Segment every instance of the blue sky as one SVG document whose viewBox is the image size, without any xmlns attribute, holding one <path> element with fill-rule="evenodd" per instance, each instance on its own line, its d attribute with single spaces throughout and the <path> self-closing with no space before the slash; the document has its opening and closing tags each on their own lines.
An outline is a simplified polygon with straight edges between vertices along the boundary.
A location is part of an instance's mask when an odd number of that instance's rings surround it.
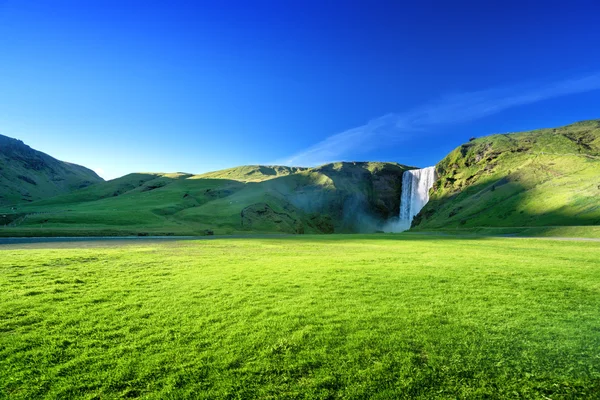
<svg viewBox="0 0 600 400">
<path fill-rule="evenodd" d="M 475 136 L 564 125 L 578 120 L 600 118 L 600 22 L 600 6 L 593 1 L 316 1 L 224 1 L 0 0 L 0 134 L 21 139 L 31 146 L 55 157 L 99 170 L 106 179 L 137 171 L 181 171 L 197 173 L 244 164 L 273 163 L 309 165 L 338 160 L 371 160 L 392 161 L 424 167 L 436 163 L 453 148 Z"/>
</svg>

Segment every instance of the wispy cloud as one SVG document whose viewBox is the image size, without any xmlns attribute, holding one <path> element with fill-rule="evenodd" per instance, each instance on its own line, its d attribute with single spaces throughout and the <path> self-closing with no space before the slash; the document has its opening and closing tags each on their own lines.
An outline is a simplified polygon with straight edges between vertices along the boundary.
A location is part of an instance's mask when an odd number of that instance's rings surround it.
<svg viewBox="0 0 600 400">
<path fill-rule="evenodd" d="M 435 127 L 471 121 L 495 114 L 507 109 L 557 97 L 600 89 L 600 73 L 560 81 L 542 85 L 520 85 L 509 88 L 485 90 L 444 96 L 436 101 L 405 112 L 388 114 L 374 119 L 363 125 L 332 135 L 311 147 L 281 161 L 280 164 L 303 166 L 312 166 L 343 159 L 358 150 L 362 151 L 374 149 L 384 145 L 389 138 L 402 139 L 416 134 L 425 135 Z"/>
</svg>

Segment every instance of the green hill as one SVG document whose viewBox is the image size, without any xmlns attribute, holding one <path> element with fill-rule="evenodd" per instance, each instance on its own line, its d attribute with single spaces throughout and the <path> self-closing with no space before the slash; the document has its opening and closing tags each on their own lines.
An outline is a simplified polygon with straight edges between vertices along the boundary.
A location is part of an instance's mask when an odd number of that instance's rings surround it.
<svg viewBox="0 0 600 400">
<path fill-rule="evenodd" d="M 199 178 L 226 179 L 235 180 L 245 182 L 259 182 L 308 170 L 308 168 L 280 166 L 272 166 L 250 165 L 248 166 L 242 166 L 203 174 L 195 176 Z"/>
<path fill-rule="evenodd" d="M 208 234 L 374 232 L 398 217 L 403 172 L 413 168 L 394 163 L 370 162 L 341 162 L 313 168 L 250 165 L 197 175 L 182 173 L 135 173 L 105 183 L 90 170 L 58 161 L 13 139 L 0 137 L 0 236 L 111 235 L 203 235 Z M 600 119 L 556 128 L 509 134 L 498 134 L 471 140 L 455 149 L 436 166 L 438 177 L 430 193 L 430 201 L 413 221 L 413 230 L 496 233 L 546 234 L 579 236 L 600 235 Z"/>
<path fill-rule="evenodd" d="M 64 195 L 23 205 L 13 212 L 7 209 L 0 210 L 0 225 L 8 225 L 0 231 L 3 236 L 56 235 L 179 235 L 227 234 L 261 232 L 284 233 L 320 233 L 373 231 L 387 220 L 398 214 L 403 171 L 411 168 L 394 163 L 349 163 L 343 162 L 312 168 L 294 168 L 275 166 L 246 166 L 200 175 L 183 174 L 139 173 L 95 185 Z"/>
<path fill-rule="evenodd" d="M 96 173 L 84 167 L 57 160 L 48 155 L 30 148 L 21 141 L 0 135 L 0 206 L 10 205 L 43 199 L 66 193 L 103 181 Z"/>
<path fill-rule="evenodd" d="M 520 133 L 492 135 L 473 140 L 455 149 L 437 165 L 438 179 L 431 192 L 430 201 L 412 223 L 415 230 L 462 229 L 486 229 L 519 228 L 505 231 L 519 232 L 528 229 L 532 232 L 541 232 L 542 226 L 551 231 L 552 227 L 600 225 L 600 120 L 581 122 L 555 129 L 544 129 Z"/>
</svg>

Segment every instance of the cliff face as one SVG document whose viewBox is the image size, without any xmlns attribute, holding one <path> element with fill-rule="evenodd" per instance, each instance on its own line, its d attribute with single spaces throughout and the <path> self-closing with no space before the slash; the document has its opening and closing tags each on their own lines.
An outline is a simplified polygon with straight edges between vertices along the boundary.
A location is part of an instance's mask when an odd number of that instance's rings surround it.
<svg viewBox="0 0 600 400">
<path fill-rule="evenodd" d="M 388 164 L 379 169 L 375 170 L 372 176 L 373 197 L 371 203 L 374 212 L 384 219 L 389 219 L 398 216 L 399 212 L 402 187 L 402 175 L 408 168 L 392 164 Z"/>
<path fill-rule="evenodd" d="M 47 198 L 65 193 L 103 181 L 96 173 L 84 167 L 57 160 L 48 155 L 30 148 L 21 141 L 0 135 L 0 205 L 18 204 Z"/>
<path fill-rule="evenodd" d="M 285 197 L 289 202 L 303 211 L 329 217 L 333 220 L 336 232 L 371 232 L 381 228 L 387 220 L 398 216 L 400 203 L 402 175 L 406 170 L 412 168 L 394 163 L 372 162 L 342 162 L 326 165 L 311 169 L 307 173 L 313 183 L 301 185 Z"/>
</svg>

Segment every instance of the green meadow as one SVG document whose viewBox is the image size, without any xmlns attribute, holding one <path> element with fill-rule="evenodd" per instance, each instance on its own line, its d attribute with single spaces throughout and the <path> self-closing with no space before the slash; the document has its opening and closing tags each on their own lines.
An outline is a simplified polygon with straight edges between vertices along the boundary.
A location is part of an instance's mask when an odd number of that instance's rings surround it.
<svg viewBox="0 0 600 400">
<path fill-rule="evenodd" d="M 166 399 L 275 399 L 518 398 L 563 399 L 600 397 L 600 242 L 585 241 L 384 234 L 276 237 L 182 241 L 134 241 L 0 246 L 0 399 L 102 399 L 125 398 Z"/>
</svg>

